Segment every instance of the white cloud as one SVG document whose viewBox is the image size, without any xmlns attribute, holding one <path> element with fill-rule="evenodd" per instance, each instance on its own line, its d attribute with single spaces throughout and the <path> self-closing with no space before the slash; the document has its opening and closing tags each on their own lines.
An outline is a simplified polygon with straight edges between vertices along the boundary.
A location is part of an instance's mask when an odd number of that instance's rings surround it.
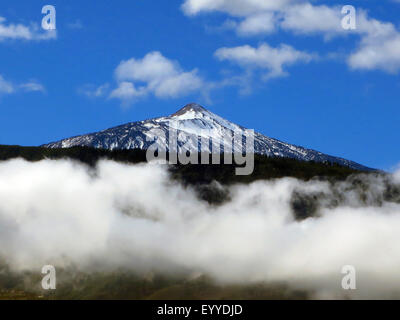
<svg viewBox="0 0 400 320">
<path fill-rule="evenodd" d="M 185 0 L 182 6 L 184 12 L 188 15 L 193 15 L 205 12 L 219 11 L 239 19 L 240 23 L 237 24 L 237 31 L 249 30 L 248 35 L 261 34 L 269 33 L 279 27 L 301 33 L 330 32 L 344 32 L 341 26 L 341 22 L 342 16 L 340 7 L 331 7 L 324 5 L 315 6 L 304 0 L 222 0 L 218 1 L 198 0 Z"/>
<path fill-rule="evenodd" d="M 260 69 L 265 71 L 264 77 L 265 81 L 267 79 L 285 76 L 288 75 L 284 67 L 299 63 L 305 63 L 310 62 L 314 57 L 310 54 L 305 52 L 299 51 L 288 45 L 282 44 L 280 47 L 274 48 L 263 42 L 257 49 L 248 45 L 230 48 L 220 48 L 215 52 L 215 56 L 220 60 L 227 60 L 237 64 L 246 69 Z"/>
<path fill-rule="evenodd" d="M 264 33 L 271 33 L 275 31 L 276 27 L 276 17 L 274 13 L 270 12 L 263 12 L 261 13 L 252 15 L 247 18 L 240 23 L 237 27 L 237 32 L 241 35 L 250 35 Z"/>
<path fill-rule="evenodd" d="M 312 1 L 300 0 L 283 0 L 279 1 L 253 0 L 185 0 L 182 6 L 183 11 L 189 16 L 209 12 L 222 12 L 227 14 L 231 17 L 229 25 L 236 30 L 238 34 L 246 36 L 257 35 L 263 35 L 282 30 L 305 35 L 320 35 L 327 39 L 337 36 L 357 35 L 360 39 L 355 49 L 348 58 L 347 62 L 351 69 L 380 70 L 391 73 L 398 73 L 400 69 L 400 61 L 399 46 L 400 32 L 392 23 L 380 21 L 372 18 L 361 8 L 357 8 L 357 30 L 343 30 L 342 25 L 343 16 L 340 6 L 314 5 Z"/>
<path fill-rule="evenodd" d="M 398 73 L 400 69 L 400 33 L 394 37 L 384 41 L 364 41 L 358 50 L 349 57 L 348 62 L 351 68 L 369 70 L 379 69 L 391 73 Z"/>
<path fill-rule="evenodd" d="M 45 92 L 45 87 L 40 83 L 35 80 L 32 80 L 28 82 L 19 84 L 11 83 L 13 82 L 6 80 L 1 74 L 0 77 L 0 95 L 3 94 L 12 94 L 20 91 L 27 92 Z"/>
<path fill-rule="evenodd" d="M 21 24 L 6 23 L 6 19 L 4 17 L 0 17 L 0 41 L 11 40 L 38 40 L 36 41 L 54 39 L 58 36 L 56 30 L 52 30 L 46 31 L 39 28 L 36 24 L 32 24 L 28 26 Z"/>
<path fill-rule="evenodd" d="M 392 23 L 387 23 L 372 19 L 367 16 L 366 12 L 362 11 L 359 15 L 358 22 L 359 31 L 362 35 L 362 39 L 358 48 L 349 56 L 348 61 L 349 66 L 353 69 L 368 70 L 380 70 L 394 74 L 400 72 L 400 33 Z"/>
<path fill-rule="evenodd" d="M 110 98 L 117 98 L 126 103 L 149 95 L 153 95 L 161 99 L 181 97 L 192 93 L 201 92 L 207 89 L 207 84 L 198 74 L 198 70 L 194 69 L 191 71 L 184 71 L 177 62 L 172 61 L 165 57 L 159 51 L 155 51 L 147 54 L 144 58 L 140 59 L 132 58 L 126 61 L 121 62 L 115 71 L 115 77 L 118 83 L 118 87 L 111 92 Z"/>
<path fill-rule="evenodd" d="M 289 4 L 297 1 L 289 0 L 185 0 L 182 6 L 182 9 L 186 15 L 193 16 L 201 13 L 214 12 L 223 12 L 235 18 L 239 18 L 239 21 L 229 20 L 223 26 L 229 25 L 230 28 L 236 29 L 237 33 L 241 35 L 246 35 L 265 34 L 273 32 L 276 28 L 277 21 L 277 17 L 276 13 Z"/>
<path fill-rule="evenodd" d="M 383 22 L 369 17 L 367 12 L 360 8 L 356 9 L 356 30 L 345 30 L 342 26 L 342 20 L 344 16 L 341 12 L 342 7 L 336 6 L 330 6 L 322 5 L 316 6 L 309 3 L 304 3 L 287 7 L 282 13 L 282 18 L 279 22 L 281 28 L 295 33 L 308 34 L 321 34 L 325 36 L 339 35 L 344 36 L 351 34 L 359 35 L 362 40 L 366 37 L 383 38 L 393 33 L 398 32 L 393 24 L 388 22 Z"/>
<path fill-rule="evenodd" d="M 14 92 L 15 90 L 13 85 L 8 81 L 7 82 L 1 74 L 0 77 L 0 94 L 10 94 Z"/>
<path fill-rule="evenodd" d="M 19 87 L 23 90 L 27 92 L 42 92 L 44 93 L 46 91 L 43 85 L 40 83 L 34 80 L 29 82 L 21 84 Z"/>
<path fill-rule="evenodd" d="M 158 51 L 148 53 L 143 59 L 137 59 L 133 58 L 126 61 L 122 61 L 115 71 L 115 75 L 118 80 L 127 80 L 138 81 L 151 82 L 155 80 L 167 78 L 172 74 L 176 73 L 179 67 L 170 60 L 166 58 Z"/>
<path fill-rule="evenodd" d="M 341 8 L 337 7 L 330 7 L 323 5 L 319 6 L 315 6 L 308 3 L 291 6 L 285 9 L 281 23 L 281 27 L 284 29 L 293 31 L 297 33 L 324 33 L 328 34 L 343 33 L 347 32 L 342 27 L 341 21 L 343 17 L 341 14 Z"/>
<path fill-rule="evenodd" d="M 111 92 L 110 97 L 111 98 L 117 98 L 125 102 L 128 102 L 136 98 L 142 97 L 146 95 L 147 91 L 145 87 L 141 87 L 137 89 L 133 83 L 124 81 L 119 83 L 118 87 Z"/>
<path fill-rule="evenodd" d="M 99 86 L 95 86 L 91 84 L 84 85 L 84 86 L 78 89 L 78 92 L 90 98 L 97 98 L 102 97 L 106 95 L 110 85 L 107 83 L 104 84 Z"/>
<path fill-rule="evenodd" d="M 195 15 L 200 13 L 218 11 L 227 13 L 234 16 L 247 16 L 258 13 L 261 11 L 272 10 L 278 10 L 295 1 L 291 0 L 185 0 L 182 6 L 183 11 L 188 15 Z"/>
<path fill-rule="evenodd" d="M 229 188 L 230 200 L 218 206 L 211 206 L 197 198 L 193 188 L 186 188 L 170 180 L 166 167 L 148 164 L 124 165 L 109 161 L 100 161 L 94 171 L 81 165 L 64 160 L 29 163 L 22 160 L 0 162 L 0 257 L 14 271 L 38 270 L 50 261 L 56 268 L 67 268 L 72 265 L 76 270 L 91 271 L 115 271 L 123 269 L 139 273 L 158 272 L 198 272 L 227 283 L 283 283 L 300 290 L 309 290 L 318 297 L 355 298 L 398 298 L 400 283 L 400 204 L 383 200 L 388 186 L 381 175 L 356 177 L 367 189 L 362 197 L 355 189 L 353 180 L 333 184 L 319 181 L 305 182 L 289 178 L 257 182 L 247 185 L 236 185 Z M 312 199 L 316 194 L 317 217 L 300 221 L 294 219 L 293 198 L 296 193 Z M 339 270 L 349 263 L 357 268 L 357 290 L 343 291 L 340 285 L 343 276 Z M 397 187 L 400 182 L 398 173 L 393 177 L 388 177 Z"/>
</svg>

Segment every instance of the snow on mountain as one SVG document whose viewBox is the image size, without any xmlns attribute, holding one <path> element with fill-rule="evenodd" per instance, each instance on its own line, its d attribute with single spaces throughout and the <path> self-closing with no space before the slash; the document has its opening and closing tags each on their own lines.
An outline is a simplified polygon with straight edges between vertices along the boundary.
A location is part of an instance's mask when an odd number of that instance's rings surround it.
<svg viewBox="0 0 400 320">
<path fill-rule="evenodd" d="M 243 133 L 246 129 L 227 120 L 209 111 L 197 104 L 191 103 L 170 116 L 130 123 L 98 132 L 74 137 L 43 145 L 49 148 L 67 148 L 75 146 L 85 146 L 112 150 L 117 149 L 149 149 L 157 137 L 159 143 L 164 144 L 166 150 L 181 152 L 186 151 L 199 151 L 199 137 L 219 142 L 232 137 L 233 133 Z M 307 161 L 325 162 L 334 163 L 350 167 L 354 169 L 365 170 L 369 169 L 357 163 L 348 160 L 327 155 L 317 151 L 289 144 L 268 137 L 256 132 L 254 136 L 254 153 L 275 157 L 287 157 Z M 177 135 L 177 147 L 169 149 L 169 129 L 174 129 Z M 241 144 L 237 144 L 236 140 L 232 150 L 241 150 Z M 221 144 L 226 148 L 226 140 Z"/>
</svg>

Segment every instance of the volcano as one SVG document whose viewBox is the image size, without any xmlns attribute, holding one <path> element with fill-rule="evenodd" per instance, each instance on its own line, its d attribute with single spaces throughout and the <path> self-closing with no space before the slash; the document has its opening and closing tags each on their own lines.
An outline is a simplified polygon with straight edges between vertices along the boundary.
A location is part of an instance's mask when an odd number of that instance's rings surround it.
<svg viewBox="0 0 400 320">
<path fill-rule="evenodd" d="M 82 146 L 112 150 L 119 149 L 140 149 L 147 150 L 162 133 L 166 138 L 171 129 L 177 131 L 177 152 L 187 151 L 200 152 L 198 141 L 192 137 L 207 139 L 214 141 L 222 141 L 236 133 L 245 132 L 245 128 L 229 121 L 211 112 L 198 104 L 191 103 L 169 116 L 129 123 L 94 133 L 86 134 L 69 138 L 43 145 L 48 148 L 68 148 L 76 146 Z M 367 171 L 371 169 L 352 161 L 332 156 L 313 150 L 283 142 L 266 136 L 255 131 L 254 136 L 254 153 L 274 157 L 282 157 L 291 158 L 303 161 L 311 161 L 337 164 L 358 170 Z M 165 143 L 164 150 L 170 151 L 168 139 L 156 143 Z"/>
</svg>

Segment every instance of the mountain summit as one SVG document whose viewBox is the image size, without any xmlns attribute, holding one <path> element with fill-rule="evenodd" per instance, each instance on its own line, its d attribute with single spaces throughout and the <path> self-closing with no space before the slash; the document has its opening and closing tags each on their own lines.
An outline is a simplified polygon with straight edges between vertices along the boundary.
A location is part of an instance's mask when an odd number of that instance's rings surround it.
<svg viewBox="0 0 400 320">
<path fill-rule="evenodd" d="M 189 104 L 188 104 L 172 115 L 173 116 L 178 116 L 186 113 L 187 112 L 196 112 L 203 113 L 208 112 L 205 108 L 200 105 L 196 103 L 191 103 Z"/>
<path fill-rule="evenodd" d="M 43 145 L 49 148 L 67 148 L 77 146 L 83 146 L 113 150 L 118 149 L 133 149 L 137 148 L 147 150 L 157 138 L 160 144 L 160 133 L 166 138 L 161 143 L 165 143 L 165 150 L 168 150 L 169 143 L 168 139 L 170 129 L 177 131 L 177 152 L 188 151 L 200 151 L 198 142 L 195 138 L 201 137 L 213 141 L 224 141 L 224 138 L 232 137 L 233 133 L 244 132 L 245 128 L 229 121 L 213 113 L 196 103 L 191 103 L 169 116 L 130 123 L 98 132 L 74 137 Z M 324 162 L 335 163 L 359 170 L 369 170 L 369 168 L 348 160 L 324 154 L 317 151 L 293 145 L 268 137 L 256 132 L 254 136 L 254 153 L 275 157 L 286 157 L 306 161 Z"/>
</svg>

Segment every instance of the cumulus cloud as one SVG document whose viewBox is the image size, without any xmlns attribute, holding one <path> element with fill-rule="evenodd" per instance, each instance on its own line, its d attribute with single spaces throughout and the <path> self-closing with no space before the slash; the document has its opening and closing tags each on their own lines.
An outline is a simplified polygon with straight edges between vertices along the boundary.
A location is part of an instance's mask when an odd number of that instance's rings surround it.
<svg viewBox="0 0 400 320">
<path fill-rule="evenodd" d="M 19 24 L 7 23 L 5 17 L 0 17 L 0 41 L 11 40 L 25 40 L 27 41 L 34 40 L 38 41 L 43 40 L 49 40 L 54 39 L 58 36 L 56 30 L 43 30 L 39 28 L 36 24 L 32 24 L 28 26 L 27 25 Z"/>
<path fill-rule="evenodd" d="M 237 64 L 247 69 L 260 69 L 265 70 L 264 79 L 268 79 L 285 76 L 288 74 L 284 69 L 284 67 L 299 63 L 306 63 L 312 60 L 313 56 L 305 52 L 299 51 L 288 45 L 282 44 L 280 47 L 274 48 L 263 42 L 257 49 L 248 45 L 230 48 L 220 48 L 215 53 L 216 57 L 221 60 L 227 60 Z"/>
<path fill-rule="evenodd" d="M 199 76 L 197 68 L 190 71 L 184 71 L 178 63 L 165 57 L 159 51 L 154 51 L 149 53 L 141 59 L 132 58 L 121 62 L 115 71 L 115 77 L 118 83 L 117 87 L 110 93 L 110 98 L 117 98 L 125 102 L 130 102 L 149 95 L 153 95 L 158 98 L 164 99 L 182 97 L 194 93 L 200 93 L 207 89 L 207 83 Z"/>
<path fill-rule="evenodd" d="M 224 0 L 217 1 L 201 0 L 185 0 L 182 6 L 184 13 L 191 16 L 208 12 L 222 12 L 230 16 L 230 27 L 236 29 L 238 34 L 247 36 L 256 35 L 263 35 L 282 30 L 297 34 L 310 35 L 321 35 L 326 39 L 339 36 L 356 35 L 360 38 L 354 50 L 349 54 L 347 62 L 351 69 L 372 70 L 379 70 L 391 73 L 398 73 L 400 69 L 399 40 L 400 32 L 392 23 L 370 18 L 364 9 L 357 8 L 357 25 L 355 30 L 343 30 L 342 25 L 342 6 L 317 5 L 310 1 L 304 0 L 285 0 L 279 1 L 245 0 L 236 1 Z"/>
<path fill-rule="evenodd" d="M 228 13 L 235 16 L 246 16 L 268 10 L 278 10 L 295 1 L 291 0 L 187 0 L 183 2 L 182 8 L 185 13 L 189 15 L 194 15 L 205 12 L 211 12 L 216 11 Z"/>
<path fill-rule="evenodd" d="M 276 30 L 280 27 L 298 32 L 302 32 L 306 33 L 319 31 L 342 32 L 341 23 L 341 9 L 337 7 L 330 7 L 323 5 L 313 5 L 307 1 L 299 0 L 282 0 L 278 1 L 250 0 L 241 0 L 233 1 L 227 0 L 215 1 L 193 0 L 186 0 L 182 6 L 183 11 L 189 15 L 193 15 L 205 12 L 219 11 L 237 18 L 241 21 L 237 26 L 239 32 L 245 33 L 242 27 L 247 26 L 249 31 L 247 34 L 264 34 Z"/>
<path fill-rule="evenodd" d="M 346 31 L 342 28 L 341 21 L 343 17 L 340 7 L 329 7 L 325 5 L 315 6 L 309 3 L 294 5 L 287 8 L 283 14 L 283 19 L 281 22 L 281 28 L 299 33 L 324 33 L 329 35 L 339 33 L 345 34 Z"/>
<path fill-rule="evenodd" d="M 384 41 L 371 41 L 367 39 L 363 41 L 359 49 L 349 57 L 348 62 L 351 68 L 355 69 L 370 70 L 379 69 L 387 72 L 396 74 L 400 69 L 400 33 L 391 38 Z"/>
<path fill-rule="evenodd" d="M 242 35 L 250 35 L 255 34 L 266 33 L 265 34 L 274 32 L 276 29 L 276 17 L 273 13 L 269 12 L 262 12 L 264 13 L 255 14 L 247 18 L 240 22 L 237 26 L 237 32 Z"/>
<path fill-rule="evenodd" d="M 263 34 L 268 33 L 272 30 L 278 30 L 278 27 L 300 33 L 315 33 L 319 32 L 338 33 L 345 33 L 341 25 L 341 21 L 343 17 L 341 13 L 341 7 L 337 6 L 318 5 L 314 5 L 310 2 L 305 0 L 283 0 L 279 1 L 249 0 L 244 0 L 232 1 L 228 0 L 214 1 L 192 0 L 186 0 L 182 6 L 184 12 L 189 15 L 193 15 L 205 12 L 219 11 L 237 18 L 242 22 L 236 26 L 239 30 L 244 26 L 248 25 L 250 30 L 249 35 L 258 33 Z M 263 23 L 268 26 L 261 27 Z M 271 26 L 273 22 L 276 26 Z"/>
<path fill-rule="evenodd" d="M 400 263 L 400 204 L 383 200 L 385 185 L 380 177 L 358 177 L 368 188 L 364 198 L 352 192 L 351 182 L 340 182 L 335 187 L 325 182 L 303 182 L 289 178 L 272 181 L 261 181 L 248 185 L 238 185 L 230 188 L 230 201 L 216 207 L 199 200 L 194 191 L 171 181 L 165 168 L 156 164 L 125 165 L 107 161 L 101 161 L 95 171 L 68 161 L 45 161 L 30 163 L 20 160 L 0 163 L 0 257 L 14 270 L 39 270 L 43 265 L 52 264 L 59 268 L 72 266 L 84 271 L 126 269 L 139 272 L 168 272 L 186 270 L 206 274 L 224 282 L 236 283 L 265 282 L 284 282 L 297 288 L 308 289 L 323 297 L 344 297 L 341 289 L 342 269 L 343 265 L 353 265 L 357 271 L 357 291 L 345 292 L 346 296 L 380 298 L 398 292 Z M 295 218 L 291 203 L 294 193 L 326 194 L 321 201 L 317 216 L 300 221 Z M 400 184 L 397 174 L 389 178 L 394 183 Z M 333 206 L 331 199 L 341 199 Z"/>
<path fill-rule="evenodd" d="M 278 23 L 280 10 L 294 1 L 290 0 L 221 0 L 217 1 L 201 0 L 187 0 L 183 3 L 182 8 L 185 14 L 192 16 L 202 13 L 213 12 L 221 12 L 226 13 L 235 18 L 239 18 L 239 21 L 229 20 L 223 25 L 229 25 L 231 28 L 236 29 L 237 33 L 244 36 L 249 35 L 266 34 L 274 32 Z"/>
<path fill-rule="evenodd" d="M 362 39 L 358 48 L 352 53 L 348 59 L 349 66 L 354 69 L 369 70 L 379 69 L 389 73 L 398 73 L 400 70 L 400 33 L 392 23 L 388 23 L 369 18 L 366 12 L 362 11 L 359 15 L 358 20 L 358 32 L 362 35 Z"/>
<path fill-rule="evenodd" d="M 140 97 L 147 95 L 147 91 L 145 87 L 141 87 L 137 89 L 133 83 L 124 81 L 119 83 L 118 87 L 111 92 L 110 97 L 111 98 L 117 98 L 123 101 L 128 102 Z"/>
</svg>

